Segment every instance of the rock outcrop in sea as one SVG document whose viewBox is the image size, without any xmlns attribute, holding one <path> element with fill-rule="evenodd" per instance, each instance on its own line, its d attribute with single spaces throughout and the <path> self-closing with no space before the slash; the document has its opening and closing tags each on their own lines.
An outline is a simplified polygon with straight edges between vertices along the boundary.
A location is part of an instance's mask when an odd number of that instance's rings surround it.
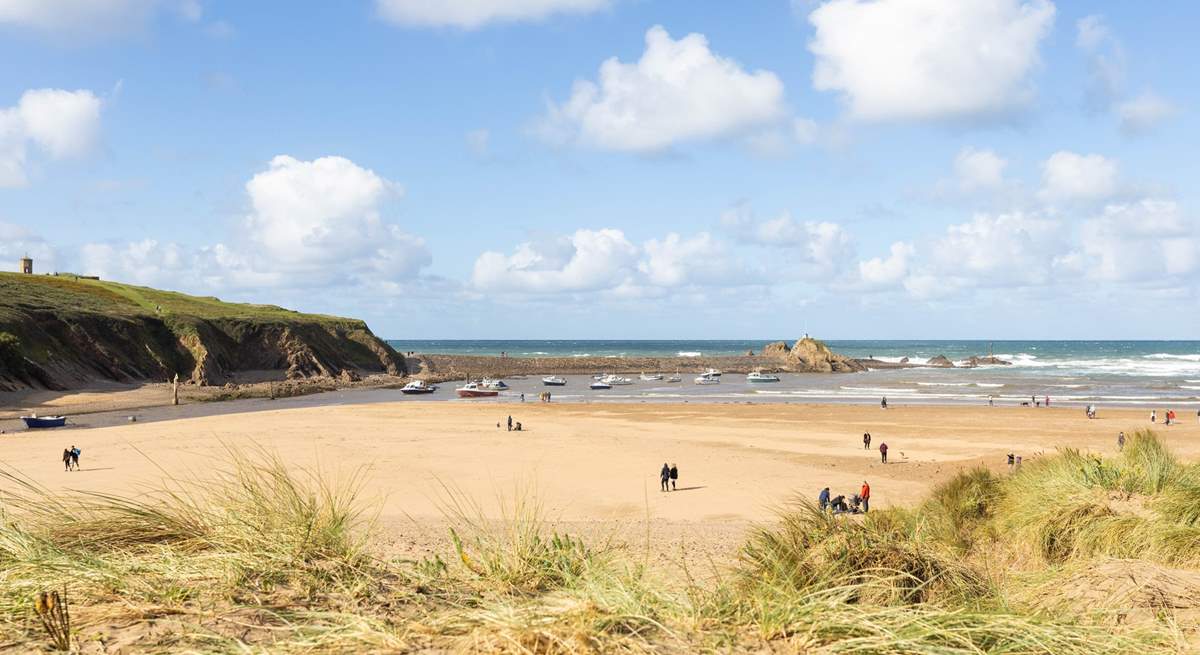
<svg viewBox="0 0 1200 655">
<path fill-rule="evenodd" d="M 940 368 L 954 368 L 955 364 L 945 356 L 940 354 L 926 361 L 926 365 L 928 366 Z"/>
<path fill-rule="evenodd" d="M 762 356 L 781 360 L 787 370 L 799 372 L 852 372 L 865 371 L 867 367 L 857 360 L 832 352 L 825 343 L 810 337 L 804 337 L 790 346 L 784 342 L 777 342 L 766 345 L 762 352 Z"/>
</svg>

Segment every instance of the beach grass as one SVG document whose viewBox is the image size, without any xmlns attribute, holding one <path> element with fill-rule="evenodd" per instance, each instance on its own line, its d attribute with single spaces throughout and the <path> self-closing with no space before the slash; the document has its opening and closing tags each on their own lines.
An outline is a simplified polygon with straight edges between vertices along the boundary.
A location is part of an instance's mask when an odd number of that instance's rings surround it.
<svg viewBox="0 0 1200 655">
<path fill-rule="evenodd" d="M 1008 477 L 971 469 L 935 489 L 924 504 L 837 517 L 799 499 L 781 508 L 778 518 L 749 532 L 737 563 L 695 576 L 688 561 L 657 567 L 607 542 L 591 543 L 555 528 L 532 490 L 516 490 L 496 519 L 460 493 L 444 494 L 452 548 L 415 561 L 389 560 L 378 542 L 360 472 L 345 476 L 291 468 L 270 452 L 230 450 L 224 465 L 199 476 L 179 478 L 131 498 L 92 493 L 51 494 L 14 471 L 0 472 L 0 650 L 50 648 L 51 640 L 33 616 L 33 601 L 42 591 L 65 590 L 71 611 L 74 647 L 88 653 L 129 643 L 149 652 L 365 653 L 369 652 L 604 653 L 674 653 L 737 652 L 969 654 L 1006 653 L 1072 655 L 1174 653 L 1195 647 L 1196 630 L 1179 617 L 1200 607 L 1195 514 L 1188 506 L 1198 490 L 1194 465 L 1183 464 L 1149 433 L 1137 435 L 1116 459 L 1067 450 L 1032 462 Z M 1110 585 L 1132 574 L 1147 576 L 1130 592 Z"/>
</svg>

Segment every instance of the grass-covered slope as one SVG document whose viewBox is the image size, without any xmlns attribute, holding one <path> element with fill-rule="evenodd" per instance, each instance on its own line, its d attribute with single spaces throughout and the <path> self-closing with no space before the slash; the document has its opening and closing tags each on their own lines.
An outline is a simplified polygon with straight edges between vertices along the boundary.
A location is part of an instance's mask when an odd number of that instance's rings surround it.
<svg viewBox="0 0 1200 655">
<path fill-rule="evenodd" d="M 216 299 L 71 276 L 36 276 L 0 273 L 0 391 L 32 387 L 62 389 L 83 385 L 95 380 L 131 381 L 153 379 L 165 380 L 178 373 L 182 379 L 204 384 L 220 384 L 238 370 L 281 370 L 291 377 L 339 374 L 343 369 L 403 373 L 403 360 L 358 320 L 300 313 L 269 305 L 227 303 Z"/>
<path fill-rule="evenodd" d="M 454 548 L 419 561 L 383 560 L 356 495 L 356 477 L 339 486 L 266 455 L 234 455 L 230 466 L 205 480 L 184 481 L 129 499 L 85 493 L 64 497 L 45 492 L 12 473 L 0 474 L 0 653 L 32 651 L 50 642 L 33 611 L 38 592 L 65 589 L 71 606 L 73 646 L 81 652 L 109 652 L 136 642 L 136 652 L 321 653 L 757 653 L 1138 655 L 1197 652 L 1200 591 L 1196 543 L 1197 465 L 1179 463 L 1150 434 L 1141 434 L 1118 457 L 1107 458 L 1064 451 L 1002 478 L 983 471 L 965 472 L 915 508 L 888 509 L 863 516 L 832 516 L 802 502 L 749 536 L 740 564 L 714 571 L 694 561 L 673 571 L 647 567 L 639 554 L 551 532 L 533 498 L 517 499 L 503 522 L 485 521 L 469 498 L 447 502 Z M 1080 513 L 1112 518 L 1094 506 L 1101 496 L 1121 521 L 1079 522 Z M 1031 495 L 1055 510 L 1024 500 Z"/>
</svg>

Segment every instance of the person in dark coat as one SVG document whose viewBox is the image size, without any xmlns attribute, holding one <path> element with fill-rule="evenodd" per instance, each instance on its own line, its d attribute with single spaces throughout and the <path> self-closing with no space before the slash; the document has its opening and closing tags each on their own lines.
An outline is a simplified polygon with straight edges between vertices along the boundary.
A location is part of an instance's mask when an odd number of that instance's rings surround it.
<svg viewBox="0 0 1200 655">
<path fill-rule="evenodd" d="M 888 447 L 886 442 L 882 442 L 879 447 L 879 449 L 881 456 L 881 462 L 885 464 L 887 463 L 887 457 Z"/>
<path fill-rule="evenodd" d="M 660 477 L 661 491 L 669 491 L 670 472 L 671 470 L 667 463 L 664 463 L 660 473 Z"/>
<path fill-rule="evenodd" d="M 508 431 L 512 431 L 513 427 L 513 420 L 511 416 L 508 416 L 507 421 L 507 429 Z"/>
<path fill-rule="evenodd" d="M 819 507 L 824 512 L 830 504 L 830 491 L 829 487 L 824 487 L 821 491 L 818 498 Z"/>
<path fill-rule="evenodd" d="M 65 471 L 71 471 L 71 466 L 72 454 L 70 449 L 64 449 L 62 456 L 62 460 L 64 464 Z"/>
<path fill-rule="evenodd" d="M 672 490 L 675 490 L 676 488 L 678 477 L 678 469 L 676 465 L 672 463 L 669 470 L 669 476 Z"/>
<path fill-rule="evenodd" d="M 869 450 L 872 437 L 869 432 L 865 432 L 863 436 L 863 440 L 864 448 Z"/>
</svg>

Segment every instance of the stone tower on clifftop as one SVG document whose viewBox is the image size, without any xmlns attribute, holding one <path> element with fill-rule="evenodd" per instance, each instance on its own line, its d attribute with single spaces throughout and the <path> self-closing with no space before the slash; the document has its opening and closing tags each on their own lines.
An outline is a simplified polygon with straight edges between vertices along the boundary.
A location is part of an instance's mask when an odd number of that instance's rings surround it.
<svg viewBox="0 0 1200 655">
<path fill-rule="evenodd" d="M 24 274 L 33 274 L 33 260 L 26 255 L 20 259 L 20 272 Z"/>
</svg>

